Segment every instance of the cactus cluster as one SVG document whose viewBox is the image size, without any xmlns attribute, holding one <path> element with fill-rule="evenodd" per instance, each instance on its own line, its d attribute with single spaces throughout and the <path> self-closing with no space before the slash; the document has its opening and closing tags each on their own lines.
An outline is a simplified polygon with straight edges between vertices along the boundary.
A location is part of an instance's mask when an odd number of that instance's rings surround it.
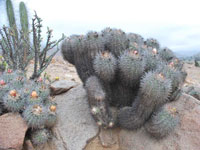
<svg viewBox="0 0 200 150">
<path fill-rule="evenodd" d="M 43 39 L 41 34 L 42 30 L 42 19 L 37 16 L 36 11 L 32 21 L 32 25 L 30 31 L 29 28 L 28 14 L 24 2 L 20 2 L 19 6 L 20 22 L 20 27 L 19 29 L 16 23 L 15 14 L 11 0 L 6 0 L 5 4 L 6 8 L 9 25 L 9 27 L 3 26 L 0 30 L 0 49 L 2 53 L 2 56 L 0 56 L 0 115 L 7 112 L 19 112 L 27 123 L 34 135 L 32 137 L 33 143 L 37 145 L 45 143 L 49 138 L 48 130 L 52 128 L 55 124 L 57 119 L 56 114 L 56 105 L 50 98 L 50 92 L 48 84 L 46 84 L 46 80 L 42 80 L 40 77 L 42 73 L 48 66 L 53 58 L 59 50 L 58 44 L 65 38 L 64 34 L 59 40 L 52 40 L 52 31 L 47 27 L 47 33 L 46 44 L 42 48 L 42 41 Z M 29 80 L 26 76 L 27 67 L 32 59 L 34 64 L 34 70 Z M 56 47 L 58 48 L 52 53 L 48 54 L 49 51 Z M 30 33 L 32 33 L 32 37 L 30 37 Z M 33 40 L 32 42 L 29 40 Z"/>
<path fill-rule="evenodd" d="M 64 59 L 68 61 L 75 66 L 87 92 L 88 97 L 88 101 L 92 116 L 98 125 L 106 128 L 110 128 L 117 126 L 131 130 L 140 128 L 145 125 L 146 131 L 154 137 L 164 137 L 175 127 L 178 121 L 174 121 L 173 116 L 164 110 L 164 105 L 169 102 L 177 99 L 181 93 L 181 87 L 187 75 L 183 70 L 183 64 L 173 53 L 169 48 L 162 48 L 157 40 L 152 38 L 145 40 L 140 35 L 132 33 L 127 34 L 121 30 L 117 29 L 106 28 L 100 32 L 90 32 L 85 35 L 73 35 L 67 38 L 62 44 L 61 48 Z M 116 107 L 118 111 L 114 115 L 110 107 Z"/>
<path fill-rule="evenodd" d="M 51 131 L 50 130 L 55 124 L 57 120 L 56 113 L 56 103 L 52 101 L 50 97 L 50 93 L 48 85 L 45 79 L 40 78 L 36 81 L 30 80 L 28 80 L 26 76 L 23 72 L 19 71 L 13 71 L 9 69 L 7 71 L 3 72 L 3 73 L 0 77 L 0 98 L 1 96 L 0 103 L 0 115 L 4 112 L 19 112 L 27 123 L 33 133 L 33 142 L 37 145 L 41 143 L 42 144 L 46 141 L 50 134 L 47 134 Z M 46 135 L 43 136 L 44 132 Z"/>
</svg>

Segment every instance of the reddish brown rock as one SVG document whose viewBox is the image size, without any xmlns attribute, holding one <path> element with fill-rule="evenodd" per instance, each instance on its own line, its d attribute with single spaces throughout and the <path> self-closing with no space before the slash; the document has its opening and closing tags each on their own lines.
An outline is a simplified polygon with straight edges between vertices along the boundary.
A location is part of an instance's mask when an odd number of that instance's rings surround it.
<svg viewBox="0 0 200 150">
<path fill-rule="evenodd" d="M 0 117 L 0 150 L 21 150 L 23 145 L 25 134 L 28 128 L 22 117 L 17 113 L 8 113 L 1 116 Z"/>
</svg>

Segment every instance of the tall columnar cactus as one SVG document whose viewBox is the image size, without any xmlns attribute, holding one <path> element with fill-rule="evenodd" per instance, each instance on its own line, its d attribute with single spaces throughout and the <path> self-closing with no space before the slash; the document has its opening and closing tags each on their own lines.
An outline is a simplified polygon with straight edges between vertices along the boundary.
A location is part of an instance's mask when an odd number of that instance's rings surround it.
<svg viewBox="0 0 200 150">
<path fill-rule="evenodd" d="M 19 29 L 16 23 L 15 15 L 14 12 L 12 2 L 11 0 L 6 0 L 6 7 L 9 24 L 9 27 L 2 26 L 4 28 L 0 30 L 0 34 L 2 39 L 0 41 L 0 45 L 3 52 L 3 56 L 5 60 L 9 67 L 15 70 L 18 69 L 25 70 L 25 69 L 29 62 L 32 58 L 31 55 L 29 34 L 29 27 L 28 16 L 25 4 L 21 1 L 19 7 L 20 18 L 19 18 L 21 25 L 21 29 Z"/>
<path fill-rule="evenodd" d="M 24 2 L 20 2 L 19 7 L 20 15 L 20 19 L 21 27 L 23 32 L 28 34 L 29 30 L 29 29 L 28 14 L 27 9 Z"/>
<path fill-rule="evenodd" d="M 42 19 L 38 17 L 36 13 L 35 14 L 34 18 L 32 20 L 32 25 L 33 43 L 30 42 L 30 40 L 29 35 L 27 23 L 28 24 L 27 14 L 23 14 L 26 13 L 26 9 L 23 3 L 21 3 L 20 6 L 20 10 L 22 26 L 22 29 L 20 30 L 16 28 L 16 31 L 21 34 L 20 35 L 18 39 L 14 33 L 14 28 L 10 27 L 10 28 L 3 26 L 3 29 L 0 29 L 0 34 L 1 38 L 0 43 L 0 47 L 2 50 L 2 55 L 8 66 L 14 70 L 21 70 L 25 72 L 27 69 L 27 67 L 32 59 L 34 59 L 34 68 L 33 73 L 31 77 L 31 79 L 35 79 L 39 78 L 42 73 L 48 66 L 53 58 L 59 50 L 58 44 L 65 38 L 64 34 L 59 40 L 56 40 L 52 41 L 52 32 L 53 31 L 48 28 L 47 35 L 47 39 L 46 43 L 44 47 L 42 47 L 42 39 L 43 39 L 41 35 L 42 29 Z M 57 47 L 56 51 L 49 55 L 48 52 L 54 48 Z"/>
<path fill-rule="evenodd" d="M 164 105 L 170 101 L 177 99 L 181 92 L 181 86 L 185 79 L 186 74 L 182 68 L 182 62 L 176 58 L 172 51 L 166 48 L 162 49 L 156 39 L 149 38 L 145 41 L 140 35 L 132 33 L 127 34 L 121 30 L 116 29 L 106 28 L 99 33 L 97 32 L 90 32 L 85 35 L 75 35 L 68 37 L 66 41 L 64 41 L 61 48 L 64 59 L 75 65 L 80 78 L 83 82 L 87 92 L 89 106 L 92 116 L 99 126 L 110 128 L 117 126 L 128 129 L 137 129 L 144 125 L 152 116 L 158 110 L 162 110 Z M 168 127 L 160 125 L 162 134 L 166 135 Z M 114 114 L 111 107 L 115 107 L 118 111 L 117 115 Z M 166 121 L 174 121 L 170 119 Z"/>
<path fill-rule="evenodd" d="M 11 0 L 6 0 L 6 7 L 7 15 L 10 27 L 14 29 L 14 33 L 16 38 L 18 39 L 18 34 L 16 22 L 14 11 L 13 7 L 12 2 Z"/>
</svg>

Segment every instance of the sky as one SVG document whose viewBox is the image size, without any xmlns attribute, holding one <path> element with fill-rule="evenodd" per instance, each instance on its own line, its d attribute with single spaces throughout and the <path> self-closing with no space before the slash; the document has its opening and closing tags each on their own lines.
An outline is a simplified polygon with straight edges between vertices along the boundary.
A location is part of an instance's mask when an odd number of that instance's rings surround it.
<svg viewBox="0 0 200 150">
<path fill-rule="evenodd" d="M 200 1 L 198 0 L 126 0 L 23 0 L 29 9 L 30 22 L 33 15 L 33 11 L 34 9 L 43 20 L 44 34 L 48 25 L 53 31 L 54 38 L 58 39 L 63 32 L 67 36 L 74 34 L 85 34 L 89 31 L 100 31 L 106 27 L 119 28 L 126 32 L 131 32 L 139 34 L 146 38 L 152 37 L 157 39 L 160 43 L 162 47 L 168 47 L 177 53 L 191 55 L 200 51 Z M 7 21 L 5 13 L 5 0 L 0 0 L 0 28 L 3 24 L 7 24 Z M 13 1 L 16 13 L 16 17 L 19 17 L 18 10 L 18 4 L 21 0 L 11 0 Z"/>
</svg>

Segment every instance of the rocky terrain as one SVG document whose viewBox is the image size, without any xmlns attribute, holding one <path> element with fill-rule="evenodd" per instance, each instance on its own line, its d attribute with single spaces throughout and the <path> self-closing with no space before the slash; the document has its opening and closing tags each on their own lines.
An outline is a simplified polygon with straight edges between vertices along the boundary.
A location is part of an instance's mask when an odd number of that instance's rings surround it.
<svg viewBox="0 0 200 150">
<path fill-rule="evenodd" d="M 198 90 L 200 86 L 200 68 L 196 68 L 193 64 L 185 64 L 184 67 L 188 74 L 183 88 L 184 92 L 177 101 L 167 104 L 167 107 L 175 107 L 180 115 L 181 116 L 180 123 L 173 133 L 164 139 L 156 140 L 149 136 L 142 128 L 136 131 L 130 131 L 117 128 L 107 130 L 99 128 L 95 123 L 90 114 L 88 107 L 86 93 L 78 76 L 74 67 L 65 61 L 60 57 L 56 57 L 48 67 L 46 71 L 52 81 L 54 81 L 56 77 L 59 77 L 59 81 L 52 82 L 51 88 L 53 96 L 53 100 L 57 102 L 58 106 L 57 107 L 58 121 L 57 125 L 53 128 L 54 137 L 45 145 L 38 147 L 33 147 L 31 141 L 24 139 L 25 133 L 27 129 L 26 125 L 18 114 L 13 114 L 11 113 L 0 116 L 0 130 L 4 132 L 0 132 L 0 150 L 8 149 L 19 150 L 23 147 L 24 150 L 99 150 L 199 150 L 200 144 L 200 121 L 199 117 L 200 113 L 200 102 L 197 98 L 199 97 L 189 95 L 192 90 L 198 94 Z M 33 66 L 31 64 L 28 71 L 28 75 L 30 75 Z M 195 88 L 191 90 L 191 86 Z"/>
</svg>

